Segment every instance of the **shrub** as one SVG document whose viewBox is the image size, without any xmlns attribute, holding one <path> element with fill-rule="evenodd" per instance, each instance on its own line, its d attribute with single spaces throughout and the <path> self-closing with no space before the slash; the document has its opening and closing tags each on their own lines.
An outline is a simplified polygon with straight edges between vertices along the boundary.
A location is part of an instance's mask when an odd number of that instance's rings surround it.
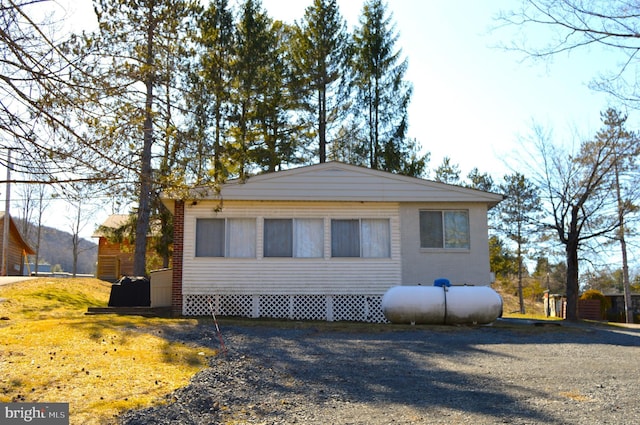
<svg viewBox="0 0 640 425">
<path fill-rule="evenodd" d="M 608 298 L 601 292 L 595 289 L 589 289 L 580 296 L 580 300 L 588 300 L 595 299 L 600 300 L 600 308 L 602 317 L 605 317 L 606 312 L 611 306 L 611 300 Z"/>
</svg>

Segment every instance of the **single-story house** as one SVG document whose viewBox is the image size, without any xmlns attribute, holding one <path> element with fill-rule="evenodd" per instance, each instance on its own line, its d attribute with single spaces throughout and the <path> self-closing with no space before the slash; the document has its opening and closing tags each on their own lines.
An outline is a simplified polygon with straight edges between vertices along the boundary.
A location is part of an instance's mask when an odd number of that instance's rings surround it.
<svg viewBox="0 0 640 425">
<path fill-rule="evenodd" d="M 320 320 L 385 321 L 380 305 L 381 298 L 388 289 L 397 285 L 430 285 L 438 278 L 448 278 L 453 285 L 489 285 L 492 281 L 489 262 L 487 211 L 503 199 L 502 195 L 335 162 L 324 163 L 250 177 L 244 182 L 235 179 L 224 184 L 217 190 L 195 190 L 191 200 L 175 199 L 163 193 L 163 201 L 174 215 L 174 250 L 172 280 L 172 304 L 174 315 L 209 315 L 212 308 L 217 315 Z"/>
<path fill-rule="evenodd" d="M 14 221 L 9 214 L 9 231 L 8 246 L 6 258 L 6 276 L 20 276 L 24 275 L 25 261 L 28 263 L 27 255 L 32 255 L 36 253 L 23 238 Z M 0 241 L 4 240 L 4 221 L 7 216 L 3 210 L 0 214 Z M 4 244 L 0 243 L 0 258 L 4 257 L 2 252 Z"/>
</svg>

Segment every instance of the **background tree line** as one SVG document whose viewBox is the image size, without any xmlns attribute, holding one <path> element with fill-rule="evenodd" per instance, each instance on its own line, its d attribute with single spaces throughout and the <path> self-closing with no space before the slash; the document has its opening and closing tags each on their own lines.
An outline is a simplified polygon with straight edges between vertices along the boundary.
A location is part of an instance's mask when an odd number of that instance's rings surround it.
<svg viewBox="0 0 640 425">
<path fill-rule="evenodd" d="M 407 138 L 407 106 L 411 98 L 411 84 L 403 79 L 408 64 L 396 42 L 398 37 L 384 1 L 365 0 L 358 24 L 350 33 L 334 0 L 315 0 L 293 26 L 270 18 L 258 0 L 243 0 L 233 7 L 225 0 L 213 0 L 207 6 L 193 0 L 94 0 L 99 27 L 94 31 L 57 39 L 58 26 L 35 11 L 46 0 L 0 0 L 1 40 L 0 80 L 0 137 L 16 152 L 13 167 L 26 181 L 47 184 L 81 202 L 89 196 L 105 196 L 135 206 L 130 234 L 135 241 L 135 273 L 145 273 L 146 236 L 151 219 L 159 221 L 164 233 L 154 245 L 168 262 L 172 219 L 158 200 L 162 191 L 184 196 L 194 185 L 215 188 L 229 178 L 247 179 L 253 174 L 333 159 L 397 173 L 426 177 L 429 154 L 424 154 L 418 141 Z M 531 159 L 520 157 L 516 172 L 496 186 L 489 176 L 474 168 L 463 183 L 459 168 L 447 157 L 435 170 L 435 180 L 503 193 L 508 197 L 494 212 L 504 226 L 494 225 L 503 240 L 492 241 L 492 253 L 515 246 L 515 270 L 520 295 L 532 244 L 549 254 L 562 253 L 569 318 L 575 318 L 580 281 L 579 265 L 595 264 L 596 258 L 616 244 L 625 258 L 626 238 L 635 225 L 637 136 L 624 128 L 627 116 L 613 109 L 603 113 L 603 130 L 590 140 L 581 140 L 576 149 L 567 151 L 550 133 L 536 127 L 531 138 Z M 628 64 L 635 63 L 635 34 L 625 22 L 636 18 L 632 8 L 585 3 L 524 0 L 522 8 L 501 18 L 510 25 L 556 25 L 573 36 L 559 38 L 567 43 L 531 50 L 521 47 L 527 54 L 544 56 L 598 42 L 630 53 Z M 633 104 L 635 95 L 624 96 L 629 84 L 600 86 Z M 627 265 L 622 266 L 623 281 L 629 282 Z"/>
<path fill-rule="evenodd" d="M 98 29 L 63 39 L 53 38 L 59 23 L 34 19 L 39 1 L 2 0 L 1 14 L 7 30 L 3 35 L 1 73 L 4 83 L 1 135 L 11 146 L 21 148 L 13 166 L 25 179 L 54 185 L 59 192 L 73 184 L 74 191 L 117 196 L 136 205 L 130 238 L 135 240 L 135 271 L 145 273 L 146 236 L 151 220 L 159 220 L 167 233 L 157 245 L 168 261 L 172 219 L 157 198 L 162 191 L 183 194 L 193 186 L 216 186 L 230 178 L 246 179 L 253 174 L 330 160 L 338 160 L 393 172 L 422 176 L 429 156 L 421 154 L 418 142 L 407 138 L 407 108 L 411 95 L 411 84 L 404 79 L 407 63 L 396 43 L 398 37 L 384 1 L 371 0 L 364 3 L 359 25 L 350 33 L 335 0 L 315 0 L 293 26 L 271 19 L 258 0 L 244 0 L 233 9 L 226 0 L 214 0 L 207 5 L 188 0 L 94 0 Z"/>
</svg>

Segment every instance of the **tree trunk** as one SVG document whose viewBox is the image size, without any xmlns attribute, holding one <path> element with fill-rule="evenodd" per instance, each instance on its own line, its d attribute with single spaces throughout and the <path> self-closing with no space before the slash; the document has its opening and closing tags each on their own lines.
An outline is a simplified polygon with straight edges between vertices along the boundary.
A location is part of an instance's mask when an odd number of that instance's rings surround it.
<svg viewBox="0 0 640 425">
<path fill-rule="evenodd" d="M 623 231 L 622 231 L 620 240 L 622 255 L 623 264 L 622 268 L 623 274 L 623 289 L 625 305 L 625 317 L 626 323 L 634 323 L 633 311 L 633 307 L 632 303 L 630 283 L 628 262 L 626 242 Z"/>
<path fill-rule="evenodd" d="M 219 96 L 216 100 L 214 112 L 215 120 L 214 150 L 214 161 L 213 159 L 214 167 L 214 181 L 217 185 L 223 181 L 222 166 L 222 162 L 221 143 L 222 121 L 222 114 L 221 110 Z"/>
<path fill-rule="evenodd" d="M 368 106 L 368 122 L 369 144 L 370 168 L 377 169 L 377 166 L 375 150 L 375 142 L 376 144 L 374 129 L 374 118 L 372 94 L 371 95 L 372 89 L 370 86 L 368 89 L 369 93 Z"/>
<path fill-rule="evenodd" d="M 326 162 L 326 87 L 322 86 L 318 92 L 319 100 L 318 98 L 319 106 L 319 126 L 318 130 L 319 136 L 319 162 L 322 163 Z"/>
<path fill-rule="evenodd" d="M 521 314 L 525 314 L 525 309 L 523 293 L 523 265 L 521 249 L 520 243 L 518 243 L 517 253 L 518 269 L 518 287 L 519 305 Z"/>
<path fill-rule="evenodd" d="M 37 225 L 35 253 L 34 265 L 35 275 L 38 276 L 39 270 L 39 252 L 41 243 L 42 223 L 42 217 L 44 210 L 43 206 L 44 192 L 41 188 L 39 194 L 38 214 Z"/>
<path fill-rule="evenodd" d="M 151 182 L 152 177 L 151 160 L 151 152 L 153 141 L 153 132 L 152 111 L 154 95 L 153 90 L 155 81 L 153 68 L 154 64 L 153 57 L 153 40 L 155 31 L 154 14 L 154 3 L 152 0 L 149 5 L 148 16 L 147 43 L 147 49 L 146 56 L 148 69 L 145 79 L 146 94 L 145 103 L 145 117 L 143 133 L 143 147 L 141 161 L 140 180 L 139 205 L 137 215 L 135 238 L 135 247 L 133 263 L 133 273 L 137 276 L 142 276 L 146 275 L 146 262 L 147 236 L 149 228 L 150 212 Z"/>
<path fill-rule="evenodd" d="M 171 244 L 172 239 L 172 235 L 167 234 L 167 232 L 163 231 L 161 236 L 162 242 L 162 267 L 166 269 L 170 267 L 170 251 L 168 248 Z M 161 225 L 162 229 L 166 229 L 170 227 L 169 221 L 171 220 L 170 213 L 165 209 L 167 208 L 162 207 L 162 212 L 160 215 Z"/>
<path fill-rule="evenodd" d="M 574 321 L 578 319 L 578 313 L 577 309 L 578 305 L 579 285 L 578 276 L 578 246 L 577 239 L 574 235 L 570 235 L 566 248 L 567 275 L 566 288 L 567 303 L 566 308 L 566 319 Z"/>
<path fill-rule="evenodd" d="M 629 273 L 627 250 L 625 235 L 626 232 L 625 227 L 624 203 L 622 198 L 618 163 L 618 159 L 616 155 L 615 166 L 615 175 L 616 191 L 618 207 L 618 218 L 620 226 L 618 231 L 622 257 L 623 288 L 625 311 L 625 319 L 626 323 L 634 323 Z"/>
<path fill-rule="evenodd" d="M 380 155 L 379 150 L 379 132 L 380 130 L 379 115 L 381 103 L 380 96 L 379 80 L 376 76 L 375 80 L 374 91 L 374 147 L 375 169 L 379 169 L 379 159 Z"/>
<path fill-rule="evenodd" d="M 38 224 L 36 240 L 34 263 L 34 272 L 35 276 L 38 276 L 39 272 L 39 252 L 41 240 L 41 220 L 39 220 Z"/>
</svg>

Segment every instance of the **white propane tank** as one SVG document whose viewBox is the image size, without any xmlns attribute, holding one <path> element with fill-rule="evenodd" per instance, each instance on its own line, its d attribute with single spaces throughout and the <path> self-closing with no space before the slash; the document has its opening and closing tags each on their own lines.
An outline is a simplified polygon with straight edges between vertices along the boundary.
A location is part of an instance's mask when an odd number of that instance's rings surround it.
<svg viewBox="0 0 640 425">
<path fill-rule="evenodd" d="M 418 324 L 462 324 L 471 323 L 484 324 L 494 322 L 502 313 L 502 299 L 498 293 L 488 286 L 444 286 L 398 286 L 390 288 L 383 296 L 381 304 L 383 313 L 388 320 L 393 323 Z"/>
<path fill-rule="evenodd" d="M 393 323 L 428 324 L 443 323 L 445 308 L 445 295 L 442 287 L 430 286 L 397 286 L 389 289 L 384 295 L 381 301 L 381 305 L 383 313 L 387 319 Z"/>
<path fill-rule="evenodd" d="M 452 286 L 446 289 L 446 309 L 445 324 L 459 324 L 470 323 L 485 324 L 493 322 L 501 315 L 502 309 L 502 298 L 496 291 L 487 286 Z"/>
</svg>

